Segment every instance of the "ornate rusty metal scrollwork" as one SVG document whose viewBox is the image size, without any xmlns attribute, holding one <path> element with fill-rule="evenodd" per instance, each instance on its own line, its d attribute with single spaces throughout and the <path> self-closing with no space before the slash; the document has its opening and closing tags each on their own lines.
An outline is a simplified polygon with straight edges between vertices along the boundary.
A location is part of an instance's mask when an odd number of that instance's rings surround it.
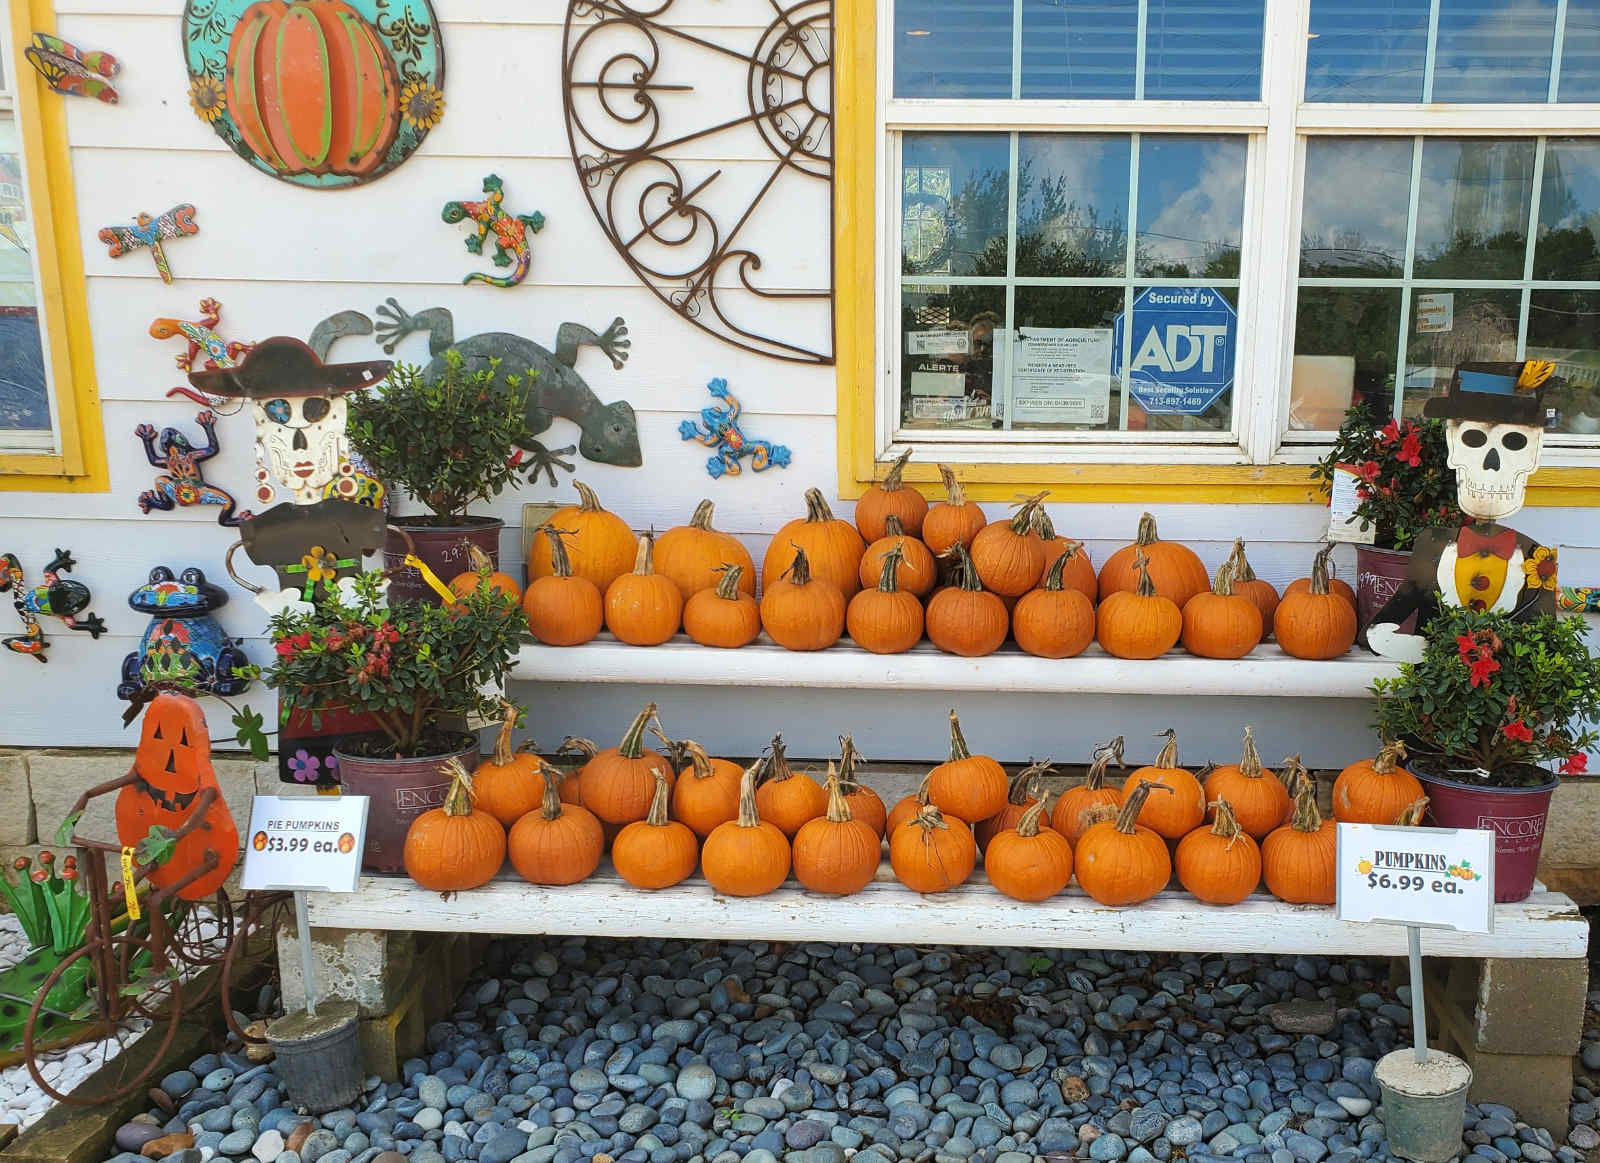
<svg viewBox="0 0 1600 1163">
<path fill-rule="evenodd" d="M 777 15 L 763 28 L 718 28 L 716 41 L 673 24 L 673 4 L 686 10 L 695 0 L 569 0 L 564 39 L 563 92 L 571 154 L 590 206 L 615 249 L 640 280 L 679 315 L 727 343 L 772 358 L 819 365 L 833 363 L 832 0 L 801 0 L 786 7 L 776 0 L 761 9 Z M 807 219 L 827 223 L 827 236 L 797 237 L 794 223 Z M 717 103 L 732 81 L 743 91 L 743 109 Z"/>
</svg>

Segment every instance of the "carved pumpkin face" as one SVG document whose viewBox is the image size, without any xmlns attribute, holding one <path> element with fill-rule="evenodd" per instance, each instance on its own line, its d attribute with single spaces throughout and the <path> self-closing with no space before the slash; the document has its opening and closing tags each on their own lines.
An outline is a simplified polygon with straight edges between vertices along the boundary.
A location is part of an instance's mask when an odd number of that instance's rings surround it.
<svg viewBox="0 0 1600 1163">
<path fill-rule="evenodd" d="M 238 858 L 238 831 L 224 801 L 211 763 L 209 731 L 198 703 L 184 695 L 164 690 L 146 708 L 133 768 L 136 781 L 120 791 L 114 808 L 119 842 L 125 846 L 137 846 L 156 825 L 174 834 L 191 818 L 199 793 L 210 787 L 217 796 L 205 813 L 202 823 L 178 842 L 170 860 L 150 873 L 150 881 L 160 888 L 175 883 L 205 863 L 207 851 L 217 853 L 217 867 L 178 890 L 183 899 L 196 900 L 212 895 L 223 885 Z"/>
</svg>

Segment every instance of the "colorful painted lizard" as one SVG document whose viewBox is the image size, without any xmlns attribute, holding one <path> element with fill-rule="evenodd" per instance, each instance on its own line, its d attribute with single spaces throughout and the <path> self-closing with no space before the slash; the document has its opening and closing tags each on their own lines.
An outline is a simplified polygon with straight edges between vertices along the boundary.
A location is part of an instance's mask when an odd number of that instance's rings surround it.
<svg viewBox="0 0 1600 1163">
<path fill-rule="evenodd" d="M 150 337 L 161 340 L 182 336 L 186 341 L 186 348 L 175 359 L 178 368 L 184 372 L 235 367 L 253 345 L 224 339 L 214 329 L 219 325 L 222 306 L 218 300 L 207 298 L 200 302 L 201 317 L 196 321 L 163 316 L 153 320 L 148 329 Z M 231 414 L 242 406 L 242 401 L 208 397 L 187 386 L 168 389 L 167 397 L 181 396 L 225 414 Z"/>
<path fill-rule="evenodd" d="M 713 479 L 742 473 L 740 460 L 748 455 L 752 471 L 760 472 L 772 466 L 789 467 L 792 452 L 785 446 L 762 440 L 750 440 L 742 432 L 738 423 L 742 408 L 741 402 L 728 391 L 726 380 L 718 377 L 709 382 L 708 390 L 712 396 L 726 402 L 726 407 L 709 407 L 701 410 L 702 427 L 689 420 L 680 421 L 680 437 L 685 440 L 693 440 L 715 451 L 706 464 L 708 473 Z"/>
<path fill-rule="evenodd" d="M 90 605 L 91 595 L 88 587 L 80 582 L 63 579 L 60 575 L 71 571 L 76 562 L 68 551 L 58 548 L 43 572 L 44 584 L 28 589 L 24 588 L 24 575 L 18 557 L 12 553 L 0 554 L 0 593 L 12 593 L 14 607 L 23 625 L 23 634 L 0 639 L 0 645 L 14 652 L 30 656 L 45 664 L 48 644 L 38 620 L 42 616 L 56 617 L 72 630 L 87 632 L 95 640 L 106 630 L 105 623 L 98 615 L 81 613 Z"/>
<path fill-rule="evenodd" d="M 204 482 L 199 465 L 217 454 L 219 448 L 215 431 L 216 417 L 208 410 L 199 413 L 196 421 L 206 436 L 205 447 L 195 448 L 181 431 L 174 427 L 163 428 L 159 435 L 151 424 L 139 424 L 134 433 L 142 441 L 146 458 L 152 466 L 168 470 L 155 478 L 155 488 L 141 493 L 137 501 L 142 513 L 147 514 L 153 509 L 169 512 L 177 506 L 210 505 L 223 507 L 217 522 L 224 527 L 235 527 L 252 517 L 250 512 L 234 513 L 236 502 L 229 493 Z M 157 452 L 158 438 L 161 452 Z"/>
<path fill-rule="evenodd" d="M 545 221 L 542 213 L 512 216 L 503 210 L 503 182 L 497 175 L 491 174 L 483 180 L 483 190 L 487 197 L 479 201 L 452 201 L 447 203 L 442 212 L 443 221 L 452 224 L 470 220 L 476 224 L 476 233 L 465 240 L 465 246 L 473 255 L 481 255 L 491 230 L 497 246 L 493 261 L 497 267 L 515 266 L 509 275 L 497 276 L 474 272 L 463 278 L 463 284 L 481 282 L 500 287 L 511 287 L 521 283 L 531 267 L 531 248 L 528 235 L 540 232 Z"/>
</svg>

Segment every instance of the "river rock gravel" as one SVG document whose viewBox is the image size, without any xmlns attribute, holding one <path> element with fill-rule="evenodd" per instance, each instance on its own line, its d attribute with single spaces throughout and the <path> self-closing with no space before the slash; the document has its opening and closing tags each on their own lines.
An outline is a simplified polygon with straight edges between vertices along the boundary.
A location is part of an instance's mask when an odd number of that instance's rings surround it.
<svg viewBox="0 0 1600 1163">
<path fill-rule="evenodd" d="M 1134 1163 L 1235 1159 L 1250 1163 L 1387 1163 L 1391 1158 L 1377 1106 L 1376 1060 L 1409 1040 L 1407 991 L 1388 988 L 1385 964 L 1325 958 L 569 938 L 495 941 L 449 1017 L 427 1030 L 425 1049 L 393 1084 L 369 1077 L 359 1103 L 314 1118 L 288 1107 L 271 1063 L 253 1064 L 236 1051 L 207 1055 L 160 1083 L 175 1113 L 154 1109 L 123 1126 L 112 1163 L 147 1163 L 137 1152 L 154 1136 L 193 1137 L 173 1163 L 944 1163 L 1052 1163 L 1069 1158 Z M 1584 1163 L 1582 1148 L 1600 1147 L 1595 1089 L 1580 1076 L 1568 1146 L 1491 1102 L 1467 1106 L 1466 1163 Z"/>
</svg>

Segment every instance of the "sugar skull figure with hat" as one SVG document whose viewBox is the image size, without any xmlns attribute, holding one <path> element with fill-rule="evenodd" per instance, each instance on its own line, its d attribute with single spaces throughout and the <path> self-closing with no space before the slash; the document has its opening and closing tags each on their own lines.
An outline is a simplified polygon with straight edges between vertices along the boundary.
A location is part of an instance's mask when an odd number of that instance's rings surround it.
<svg viewBox="0 0 1600 1163">
<path fill-rule="evenodd" d="M 1530 617 L 1557 611 L 1556 551 L 1500 523 L 1523 507 L 1528 477 L 1537 469 L 1542 445 L 1542 393 L 1554 365 L 1543 360 L 1508 363 L 1468 363 L 1458 367 L 1447 394 L 1426 401 L 1424 415 L 1445 420 L 1450 466 L 1457 474 L 1458 507 L 1471 519 L 1458 529 L 1430 529 L 1418 534 L 1407 577 L 1367 630 L 1367 643 L 1376 653 L 1403 661 L 1420 661 L 1424 646 L 1423 629 L 1444 605 Z M 1418 613 L 1417 634 L 1400 633 L 1399 626 L 1413 611 Z"/>
<path fill-rule="evenodd" d="M 362 557 L 382 547 L 386 524 L 382 487 L 352 458 L 345 432 L 348 394 L 380 383 L 393 366 L 386 360 L 336 364 L 323 362 L 330 333 L 325 323 L 313 334 L 313 346 L 290 337 L 274 337 L 258 343 L 237 366 L 190 373 L 190 384 L 207 395 L 246 399 L 251 403 L 256 426 L 257 470 L 256 501 L 261 505 L 277 504 L 240 525 L 241 540 L 228 553 L 242 545 L 252 563 L 274 569 L 281 590 L 263 591 L 234 574 L 235 580 L 256 591 L 256 602 L 273 613 L 316 598 L 322 588 L 361 571 Z"/>
</svg>

